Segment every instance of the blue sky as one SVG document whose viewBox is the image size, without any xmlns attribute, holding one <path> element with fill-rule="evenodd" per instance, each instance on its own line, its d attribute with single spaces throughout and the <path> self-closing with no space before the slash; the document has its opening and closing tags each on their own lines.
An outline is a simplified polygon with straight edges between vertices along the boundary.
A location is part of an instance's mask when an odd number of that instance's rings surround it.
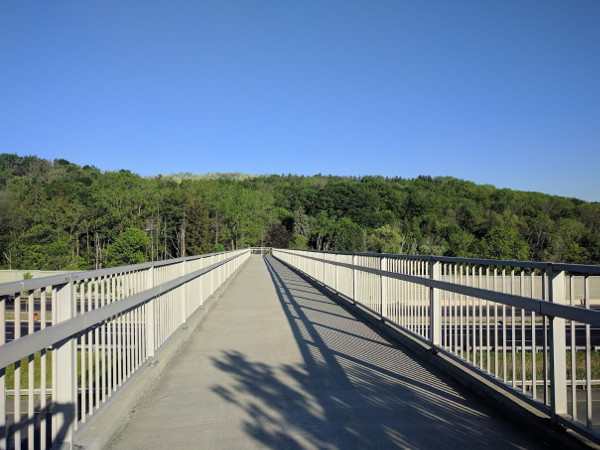
<svg viewBox="0 0 600 450">
<path fill-rule="evenodd" d="M 400 176 L 447 175 L 485 184 L 600 201 L 600 0 L 482 1 L 402 1 L 257 1 L 124 0 L 39 2 L 0 0 L 0 152 L 67 160 L 108 170 L 127 169 L 145 176 L 183 172 L 230 172 Z"/>
</svg>

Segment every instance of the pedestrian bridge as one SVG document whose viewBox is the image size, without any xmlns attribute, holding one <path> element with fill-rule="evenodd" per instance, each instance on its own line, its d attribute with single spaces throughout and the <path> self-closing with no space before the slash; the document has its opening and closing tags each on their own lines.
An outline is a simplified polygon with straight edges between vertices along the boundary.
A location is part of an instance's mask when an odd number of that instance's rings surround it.
<svg viewBox="0 0 600 450">
<path fill-rule="evenodd" d="M 326 448 L 549 447 L 597 442 L 595 403 L 595 356 L 592 331 L 600 322 L 594 308 L 597 267 L 499 261 L 278 250 L 264 256 L 263 251 L 241 250 L 233 252 L 74 274 L 0 285 L 3 344 L 0 348 L 2 428 L 1 448 L 43 448 L 51 446 L 94 448 Z"/>
</svg>

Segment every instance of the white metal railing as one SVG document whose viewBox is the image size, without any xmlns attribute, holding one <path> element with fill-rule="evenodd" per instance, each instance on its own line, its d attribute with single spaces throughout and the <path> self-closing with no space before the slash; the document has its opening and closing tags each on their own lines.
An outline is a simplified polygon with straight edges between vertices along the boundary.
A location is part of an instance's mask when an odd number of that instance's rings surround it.
<svg viewBox="0 0 600 450">
<path fill-rule="evenodd" d="M 154 359 L 155 354 L 165 343 L 242 264 L 252 253 L 247 249 L 115 268 L 68 274 L 30 280 L 0 284 L 0 449 L 27 447 L 32 449 L 64 444 L 73 447 L 75 432 L 111 398 L 132 375 Z"/>
<path fill-rule="evenodd" d="M 594 410 L 594 392 L 600 393 L 600 352 L 595 351 L 600 342 L 600 312 L 593 307 L 600 307 L 600 266 L 405 255 L 344 253 L 273 249 L 274 256 L 374 314 L 437 350 L 449 355 L 464 367 L 478 371 L 498 385 L 550 414 L 552 421 L 577 430 L 597 441 L 600 437 L 600 410 Z"/>
</svg>

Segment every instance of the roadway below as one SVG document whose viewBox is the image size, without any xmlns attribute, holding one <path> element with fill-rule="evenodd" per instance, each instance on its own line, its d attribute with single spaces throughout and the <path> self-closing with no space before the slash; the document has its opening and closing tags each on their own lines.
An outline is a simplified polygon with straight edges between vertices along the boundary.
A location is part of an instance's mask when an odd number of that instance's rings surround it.
<svg viewBox="0 0 600 450">
<path fill-rule="evenodd" d="M 549 433 L 546 443 L 516 427 L 493 408 L 415 359 L 396 344 L 383 337 L 272 257 L 252 256 L 152 387 L 139 401 L 128 419 L 113 437 L 108 447 L 114 449 L 176 448 L 222 448 L 325 449 L 358 448 L 545 448 L 556 446 Z"/>
</svg>

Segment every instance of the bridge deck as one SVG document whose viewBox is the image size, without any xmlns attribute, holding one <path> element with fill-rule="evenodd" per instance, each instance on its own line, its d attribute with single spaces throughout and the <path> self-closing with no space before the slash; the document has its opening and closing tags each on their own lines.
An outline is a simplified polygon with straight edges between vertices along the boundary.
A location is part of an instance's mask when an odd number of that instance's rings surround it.
<svg viewBox="0 0 600 450">
<path fill-rule="evenodd" d="M 128 421 L 110 444 L 113 449 L 152 448 L 384 448 L 399 447 L 420 448 L 541 447 L 541 443 L 522 433 L 472 397 L 427 368 L 344 310 L 286 267 L 270 257 L 253 256 L 163 373 L 160 380 L 139 403 Z"/>
</svg>

